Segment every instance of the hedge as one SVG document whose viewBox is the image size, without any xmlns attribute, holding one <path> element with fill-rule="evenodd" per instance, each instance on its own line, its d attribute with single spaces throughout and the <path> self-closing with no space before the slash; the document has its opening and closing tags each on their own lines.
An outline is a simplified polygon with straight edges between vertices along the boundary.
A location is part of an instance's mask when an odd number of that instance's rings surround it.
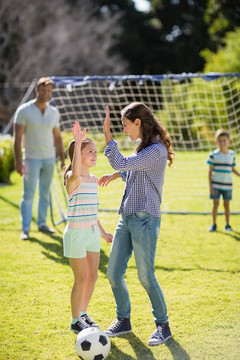
<svg viewBox="0 0 240 360">
<path fill-rule="evenodd" d="M 14 169 L 14 158 L 13 143 L 13 139 L 10 135 L 6 135 L 4 136 L 0 136 L 0 182 L 3 183 L 9 183 L 10 181 L 10 175 L 11 173 Z"/>
</svg>

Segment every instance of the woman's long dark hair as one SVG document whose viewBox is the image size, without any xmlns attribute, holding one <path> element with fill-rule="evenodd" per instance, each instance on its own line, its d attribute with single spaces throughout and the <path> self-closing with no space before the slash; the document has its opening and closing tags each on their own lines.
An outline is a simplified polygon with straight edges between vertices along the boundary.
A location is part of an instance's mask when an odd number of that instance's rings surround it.
<svg viewBox="0 0 240 360">
<path fill-rule="evenodd" d="M 75 146 L 75 140 L 73 140 L 69 143 L 68 148 L 68 154 L 71 162 L 70 163 L 70 164 L 65 167 L 64 172 L 64 184 L 66 184 L 66 176 L 67 172 L 71 170 L 72 168 L 72 162 Z M 81 145 L 81 152 L 86 146 L 86 145 L 90 143 L 94 144 L 94 141 L 91 139 L 88 138 L 84 139 Z"/>
<path fill-rule="evenodd" d="M 154 138 L 159 135 L 160 139 L 159 139 L 165 146 L 167 150 L 168 154 L 169 166 L 171 166 L 174 160 L 175 154 L 172 148 L 172 140 L 170 136 L 163 125 L 159 123 L 155 117 L 152 112 L 144 103 L 138 102 L 133 102 L 123 109 L 121 113 L 122 118 L 126 118 L 132 122 L 134 122 L 137 118 L 141 120 L 142 141 L 138 146 L 136 150 L 137 153 L 141 151 L 146 147 L 150 145 L 154 142 Z"/>
</svg>

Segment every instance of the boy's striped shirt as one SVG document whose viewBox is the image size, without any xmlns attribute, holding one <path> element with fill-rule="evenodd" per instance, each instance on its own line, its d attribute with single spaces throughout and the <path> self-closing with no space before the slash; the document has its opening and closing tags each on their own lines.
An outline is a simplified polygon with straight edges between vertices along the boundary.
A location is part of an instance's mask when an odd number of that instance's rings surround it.
<svg viewBox="0 0 240 360">
<path fill-rule="evenodd" d="M 219 149 L 215 149 L 217 150 L 212 151 L 209 156 L 207 160 L 208 164 L 213 167 L 212 182 L 213 188 L 221 190 L 232 190 L 232 168 L 236 166 L 236 162 L 235 161 L 236 155 L 234 151 L 233 150 L 229 150 L 228 154 L 222 153 L 221 153 Z"/>
</svg>

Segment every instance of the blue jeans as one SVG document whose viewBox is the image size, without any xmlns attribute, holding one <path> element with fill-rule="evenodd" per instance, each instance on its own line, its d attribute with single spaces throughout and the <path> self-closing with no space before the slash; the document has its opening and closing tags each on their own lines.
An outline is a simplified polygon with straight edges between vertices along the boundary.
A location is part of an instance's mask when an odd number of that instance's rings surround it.
<svg viewBox="0 0 240 360">
<path fill-rule="evenodd" d="M 23 194 L 20 206 L 21 213 L 22 229 L 24 231 L 29 231 L 32 218 L 32 210 L 33 200 L 38 180 L 39 182 L 39 191 L 38 208 L 37 223 L 39 227 L 46 224 L 47 211 L 48 209 L 50 196 L 50 189 L 51 183 L 53 176 L 55 163 L 55 159 L 25 159 L 24 164 L 25 168 L 25 172 L 23 176 Z"/>
<path fill-rule="evenodd" d="M 107 276 L 110 282 L 115 299 L 117 308 L 116 310 L 118 318 L 130 318 L 131 307 L 130 303 L 129 294 L 125 278 L 126 271 L 128 262 L 134 250 L 135 259 L 138 273 L 138 277 L 140 282 L 147 292 L 152 305 L 152 311 L 155 323 L 164 323 L 168 320 L 166 304 L 162 291 L 155 276 L 154 262 L 155 258 L 157 242 L 160 226 L 160 219 L 151 215 L 146 212 L 141 211 L 133 215 L 125 216 L 121 215 L 114 235 L 107 272 Z"/>
</svg>

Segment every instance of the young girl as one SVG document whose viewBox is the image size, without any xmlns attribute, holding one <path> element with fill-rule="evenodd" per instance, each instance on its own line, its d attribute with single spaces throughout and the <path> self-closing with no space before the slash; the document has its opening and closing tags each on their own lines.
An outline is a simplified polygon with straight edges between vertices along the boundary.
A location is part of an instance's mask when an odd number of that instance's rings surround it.
<svg viewBox="0 0 240 360">
<path fill-rule="evenodd" d="M 131 141 L 142 139 L 133 156 L 125 157 L 119 152 L 117 144 L 113 139 L 110 129 L 110 118 L 108 106 L 106 109 L 106 118 L 104 124 L 104 132 L 107 144 L 105 153 L 112 167 L 119 172 L 103 176 L 99 181 L 99 185 L 104 186 L 121 175 L 126 184 L 122 201 L 119 212 L 120 218 L 115 233 L 111 250 L 107 273 L 116 302 L 117 318 L 105 332 L 110 336 L 117 336 L 131 332 L 130 314 L 131 310 L 130 300 L 125 277 L 128 262 L 134 250 L 135 259 L 140 282 L 147 292 L 151 302 L 156 328 L 148 340 L 148 345 L 157 345 L 165 342 L 172 336 L 169 326 L 166 306 L 164 296 L 155 276 L 154 262 L 161 218 L 160 206 L 162 198 L 162 188 L 167 160 L 172 164 L 174 157 L 174 153 L 171 146 L 171 139 L 163 126 L 159 123 L 150 110 L 145 104 L 137 102 L 131 104 L 122 110 L 123 132 L 129 134 Z"/>
<path fill-rule="evenodd" d="M 98 198 L 97 193 L 98 179 L 89 173 L 90 168 L 96 166 L 97 154 L 96 147 L 93 141 L 85 138 L 86 129 L 81 131 L 79 123 L 75 122 L 72 130 L 74 139 L 69 145 L 69 154 L 71 162 L 69 166 L 65 169 L 64 179 L 68 195 L 68 211 L 67 209 L 68 223 L 64 232 L 63 238 L 64 256 L 68 257 L 74 276 L 74 282 L 71 294 L 71 300 L 72 320 L 70 329 L 76 333 L 78 333 L 85 328 L 91 326 L 98 326 L 86 312 L 97 279 L 100 254 L 100 234 L 108 243 L 112 242 L 112 235 L 105 232 L 99 221 L 97 216 L 98 208 Z"/>
</svg>

